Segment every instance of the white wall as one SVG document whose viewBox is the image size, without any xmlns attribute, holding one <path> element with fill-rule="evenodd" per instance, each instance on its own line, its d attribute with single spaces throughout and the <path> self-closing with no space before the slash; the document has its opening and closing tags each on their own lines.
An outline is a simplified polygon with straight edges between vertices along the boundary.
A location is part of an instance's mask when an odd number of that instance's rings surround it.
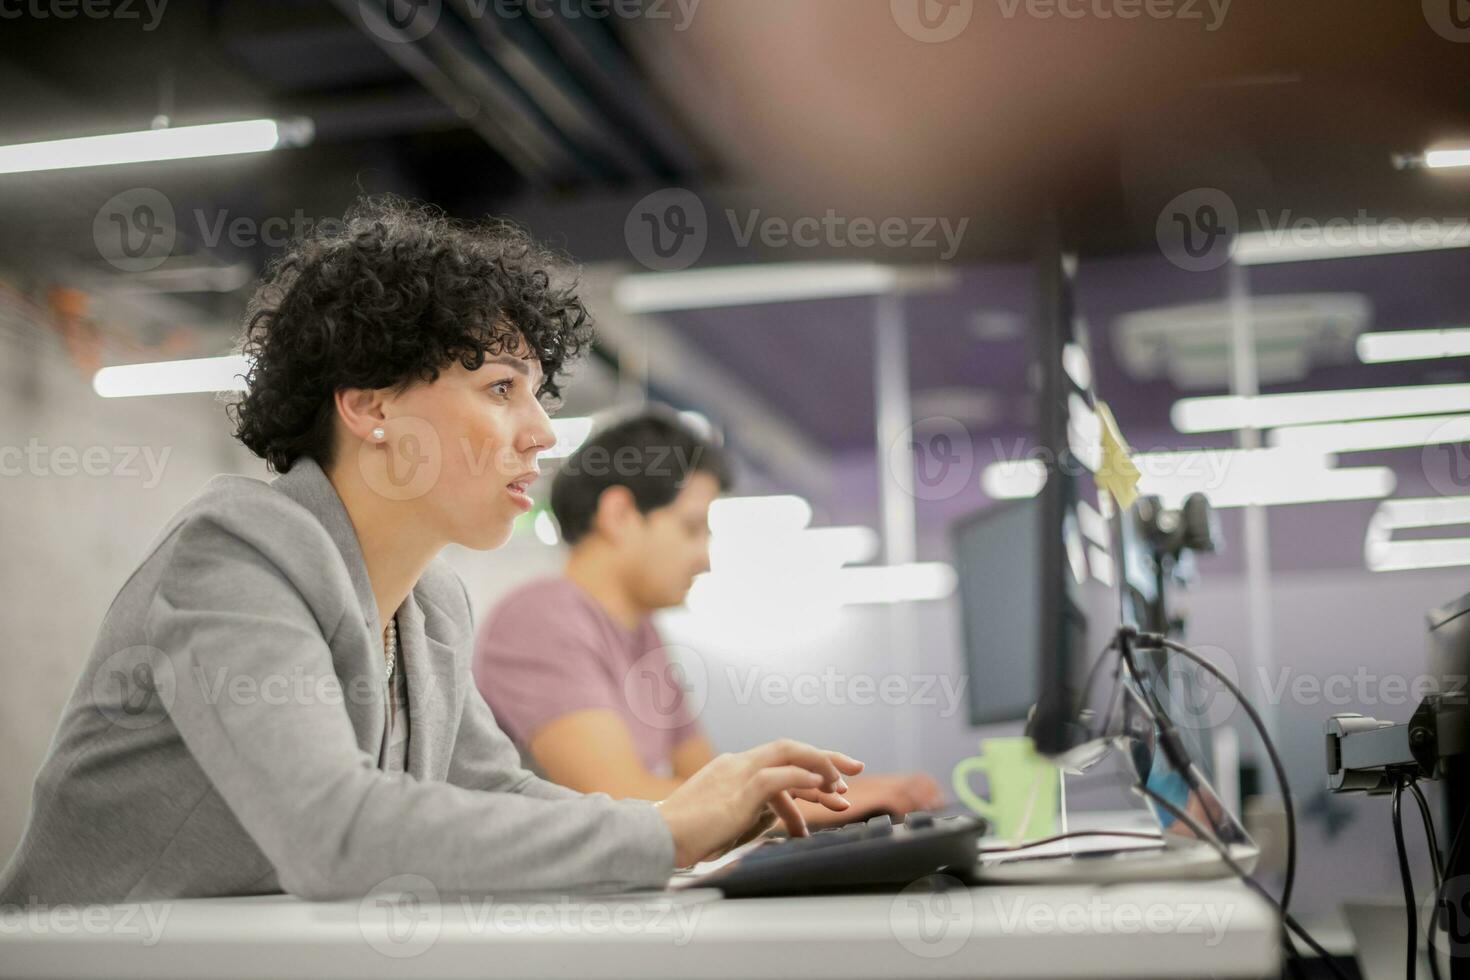
<svg viewBox="0 0 1470 980">
<path fill-rule="evenodd" d="M 213 475 L 224 471 L 264 476 L 264 467 L 229 438 L 222 406 L 210 395 L 105 400 L 92 393 L 90 379 L 72 364 L 57 337 L 43 326 L 6 320 L 0 323 L 0 549 L 0 677 L 0 740 L 7 748 L 0 760 L 0 854 L 9 855 L 23 831 L 34 776 L 52 737 L 59 714 L 92 647 L 98 625 L 110 601 L 167 519 Z"/>
</svg>

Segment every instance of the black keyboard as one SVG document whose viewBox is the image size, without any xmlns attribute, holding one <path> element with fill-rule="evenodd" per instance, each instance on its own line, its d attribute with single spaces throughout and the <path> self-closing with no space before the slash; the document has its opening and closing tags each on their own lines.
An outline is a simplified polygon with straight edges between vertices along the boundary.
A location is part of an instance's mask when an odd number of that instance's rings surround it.
<svg viewBox="0 0 1470 980">
<path fill-rule="evenodd" d="M 820 831 L 803 838 L 769 838 L 733 862 L 689 882 L 682 887 L 715 887 L 729 898 L 895 889 L 947 868 L 963 869 L 966 875 L 977 860 L 979 839 L 989 827 L 984 819 L 970 815 L 940 817 L 918 812 L 909 814 L 902 825 L 895 826 L 886 813 L 863 822 Z"/>
</svg>

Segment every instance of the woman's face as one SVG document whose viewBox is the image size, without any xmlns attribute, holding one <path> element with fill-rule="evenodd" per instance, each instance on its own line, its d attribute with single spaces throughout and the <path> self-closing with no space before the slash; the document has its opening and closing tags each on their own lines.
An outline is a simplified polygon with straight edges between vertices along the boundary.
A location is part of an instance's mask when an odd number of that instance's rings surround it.
<svg viewBox="0 0 1470 980">
<path fill-rule="evenodd" d="M 432 383 L 418 384 L 384 401 L 385 437 L 382 445 L 364 444 L 365 453 L 379 452 L 364 465 L 364 475 L 373 467 L 375 490 L 414 503 L 414 517 L 443 539 L 477 550 L 500 547 L 508 539 L 514 519 L 533 505 L 526 492 L 539 473 L 537 456 L 556 442 L 550 421 L 537 396 L 543 374 L 538 360 L 509 353 L 489 356 L 480 368 L 472 372 L 455 362 Z"/>
</svg>

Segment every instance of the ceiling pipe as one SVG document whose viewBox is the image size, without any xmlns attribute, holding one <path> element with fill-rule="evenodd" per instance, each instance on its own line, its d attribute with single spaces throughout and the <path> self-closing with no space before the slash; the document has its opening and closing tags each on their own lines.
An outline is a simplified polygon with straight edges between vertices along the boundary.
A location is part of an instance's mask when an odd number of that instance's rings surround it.
<svg viewBox="0 0 1470 980">
<path fill-rule="evenodd" d="M 627 138 L 626 132 L 607 124 L 606 115 L 578 78 L 556 59 L 555 53 L 526 17 L 508 19 L 494 15 L 494 5 L 485 7 L 479 16 L 471 6 L 479 0 L 450 0 L 471 28 L 495 64 L 511 79 L 563 134 L 610 169 L 618 180 L 645 180 L 658 175 L 658 168 L 649 160 L 644 150 Z"/>
<path fill-rule="evenodd" d="M 335 0 L 336 5 L 352 20 L 363 25 L 364 34 L 428 90 L 446 103 L 529 182 L 538 186 L 566 185 L 596 174 L 596 166 L 568 144 L 533 103 L 507 80 L 452 11 L 440 10 L 426 31 L 417 20 L 432 16 L 423 6 L 413 6 L 411 19 L 401 26 L 392 22 L 381 9 L 361 0 Z"/>
</svg>

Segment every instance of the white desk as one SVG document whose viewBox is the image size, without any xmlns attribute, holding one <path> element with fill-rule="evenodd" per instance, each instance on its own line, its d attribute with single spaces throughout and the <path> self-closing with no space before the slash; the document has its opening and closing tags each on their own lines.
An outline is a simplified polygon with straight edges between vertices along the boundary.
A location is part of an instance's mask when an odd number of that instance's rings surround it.
<svg viewBox="0 0 1470 980">
<path fill-rule="evenodd" d="M 284 896 L 183 901 L 139 907 L 72 908 L 70 914 L 8 911 L 0 920 L 0 975 L 10 978 L 295 978 L 456 977 L 693 978 L 934 978 L 1276 977 L 1280 968 L 1276 918 L 1270 906 L 1237 882 L 965 889 L 939 892 L 913 886 L 901 894 L 727 901 L 710 891 L 611 898 L 454 899 L 425 902 L 390 896 L 355 902 L 310 904 Z"/>
</svg>

